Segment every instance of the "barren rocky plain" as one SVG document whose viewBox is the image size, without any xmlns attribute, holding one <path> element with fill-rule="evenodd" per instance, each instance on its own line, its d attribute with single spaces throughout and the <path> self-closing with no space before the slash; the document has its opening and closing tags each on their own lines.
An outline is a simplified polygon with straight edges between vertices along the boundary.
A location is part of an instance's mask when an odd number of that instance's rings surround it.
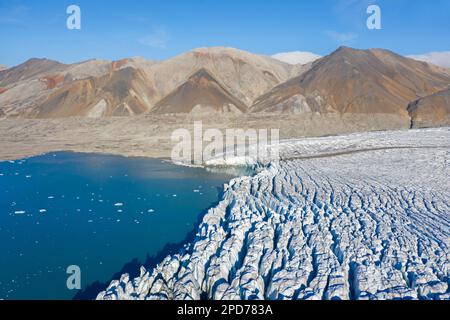
<svg viewBox="0 0 450 320">
<path fill-rule="evenodd" d="M 280 139 L 291 139 L 295 138 L 341 134 L 346 133 L 398 128 L 409 129 L 409 123 L 393 115 L 390 120 L 388 115 L 372 115 L 372 123 L 358 120 L 367 120 L 367 115 L 345 114 L 313 115 L 306 117 L 288 114 L 255 114 L 200 116 L 180 115 L 143 115 L 132 117 L 84 118 L 31 119 L 15 118 L 4 118 L 0 120 L 0 160 L 12 160 L 55 151 L 94 152 L 130 156 L 137 156 L 157 158 L 169 158 L 173 147 L 175 143 L 171 139 L 172 132 L 180 128 L 185 128 L 192 132 L 195 121 L 201 121 L 204 129 L 215 128 L 225 131 L 227 129 L 280 129 Z"/>
</svg>

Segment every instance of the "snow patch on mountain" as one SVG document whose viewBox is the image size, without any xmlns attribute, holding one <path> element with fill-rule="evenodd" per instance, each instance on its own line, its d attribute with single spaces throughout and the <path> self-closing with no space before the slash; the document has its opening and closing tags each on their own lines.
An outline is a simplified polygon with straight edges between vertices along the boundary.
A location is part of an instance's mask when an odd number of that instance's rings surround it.
<svg viewBox="0 0 450 320">
<path fill-rule="evenodd" d="M 273 58 L 283 62 L 294 65 L 299 64 L 306 64 L 314 61 L 321 58 L 321 56 L 310 52 L 294 51 L 295 52 L 291 52 L 279 53 L 271 56 Z"/>
</svg>

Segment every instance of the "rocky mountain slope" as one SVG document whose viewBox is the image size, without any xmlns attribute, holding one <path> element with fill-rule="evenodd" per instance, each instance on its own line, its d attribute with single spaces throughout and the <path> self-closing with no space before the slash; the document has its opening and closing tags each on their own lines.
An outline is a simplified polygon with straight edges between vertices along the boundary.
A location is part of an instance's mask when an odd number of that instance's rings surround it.
<svg viewBox="0 0 450 320">
<path fill-rule="evenodd" d="M 77 80 L 66 85 L 52 93 L 43 104 L 33 110 L 29 115 L 41 118 L 52 118 L 76 116 L 98 117 L 113 116 L 131 116 L 148 111 L 151 107 L 147 94 L 151 94 L 148 88 L 149 81 L 144 73 L 139 69 L 135 69 L 127 66 L 126 68 L 115 71 L 101 77 L 92 77 L 81 80 Z"/>
<path fill-rule="evenodd" d="M 136 69 L 138 73 L 144 74 L 146 79 L 146 87 L 135 94 L 145 96 L 151 108 L 189 80 L 192 75 L 201 70 L 206 70 L 218 85 L 245 105 L 245 109 L 259 96 L 276 85 L 285 81 L 294 73 L 303 72 L 304 68 L 294 68 L 287 64 L 268 57 L 255 55 L 250 53 L 230 48 L 222 48 L 200 48 L 162 62 L 154 62 L 139 58 L 125 59 L 111 62 L 107 61 L 92 60 L 72 65 L 66 65 L 43 59 L 33 59 L 23 64 L 0 73 L 0 87 L 4 89 L 0 97 L 0 107 L 5 114 L 12 116 L 23 116 L 32 117 L 38 115 L 46 115 L 85 116 L 87 112 L 77 113 L 77 111 L 86 109 L 77 105 L 70 106 L 65 103 L 61 108 L 71 107 L 75 110 L 71 112 L 62 111 L 50 113 L 31 110 L 45 107 L 55 102 L 52 95 L 56 89 L 64 87 L 66 91 L 76 92 L 81 83 L 76 80 L 87 80 L 91 77 L 100 78 L 112 72 L 128 67 Z M 106 117 L 113 113 L 104 113 Z M 118 104 L 113 109 L 121 108 Z M 73 89 L 67 88 L 74 85 Z M 56 104 L 52 109 L 57 109 Z M 219 96 L 213 99 L 221 99 Z M 102 83 L 101 79 L 96 81 Z"/>
<path fill-rule="evenodd" d="M 315 62 L 310 70 L 276 87 L 259 98 L 251 108 L 251 112 L 284 112 L 308 115 L 312 113 L 329 113 L 388 114 L 393 114 L 407 122 L 409 121 L 407 106 L 412 101 L 431 94 L 448 87 L 450 83 L 450 77 L 444 73 L 440 73 L 426 64 L 402 57 L 386 50 L 358 50 L 342 47 L 330 55 Z"/>
<path fill-rule="evenodd" d="M 198 113 L 202 114 L 219 112 L 222 113 L 227 112 L 242 113 L 247 111 L 247 107 L 244 103 L 240 101 L 229 92 L 205 69 L 202 69 L 189 77 L 187 81 L 155 105 L 152 112 L 157 113 Z"/>
<path fill-rule="evenodd" d="M 439 126 L 450 126 L 450 89 L 448 89 L 420 99 L 410 104 L 408 108 L 411 118 L 411 126 L 417 128 Z"/>
</svg>

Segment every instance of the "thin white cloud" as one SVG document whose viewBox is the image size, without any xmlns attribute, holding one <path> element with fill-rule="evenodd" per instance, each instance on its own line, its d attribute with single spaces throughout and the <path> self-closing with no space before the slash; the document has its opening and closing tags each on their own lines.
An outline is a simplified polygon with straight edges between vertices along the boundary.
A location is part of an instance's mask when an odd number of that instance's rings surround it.
<svg viewBox="0 0 450 320">
<path fill-rule="evenodd" d="M 358 38 L 358 34 L 350 32 L 348 33 L 342 33 L 334 31 L 325 31 L 325 34 L 331 38 L 334 41 L 340 44 L 346 44 L 355 40 Z"/>
<path fill-rule="evenodd" d="M 308 64 L 306 63 L 312 62 L 320 58 L 321 58 L 321 56 L 310 52 L 295 51 L 293 52 L 289 52 L 279 53 L 271 56 L 273 58 L 283 62 L 294 65 L 297 64 Z"/>
<path fill-rule="evenodd" d="M 450 51 L 445 51 L 441 52 L 432 52 L 423 54 L 415 55 L 411 55 L 407 57 L 417 60 L 422 61 L 446 68 L 450 68 Z"/>
<path fill-rule="evenodd" d="M 157 28 L 150 34 L 139 39 L 138 40 L 139 43 L 143 45 L 159 49 L 166 49 L 169 40 L 169 36 L 166 30 L 162 28 Z"/>
</svg>

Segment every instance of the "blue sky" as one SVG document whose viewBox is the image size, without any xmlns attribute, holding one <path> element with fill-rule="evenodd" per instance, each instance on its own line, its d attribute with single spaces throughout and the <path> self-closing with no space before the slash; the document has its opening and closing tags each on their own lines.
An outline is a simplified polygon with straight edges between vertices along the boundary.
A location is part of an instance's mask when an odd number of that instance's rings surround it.
<svg viewBox="0 0 450 320">
<path fill-rule="evenodd" d="M 324 56 L 341 45 L 363 48 L 383 47 L 405 55 L 441 51 L 450 51 L 450 1 L 446 0 L 322 0 L 318 1 L 294 0 L 130 0 L 123 1 L 115 0 L 39 0 L 0 0 L 0 37 L 1 41 L 0 64 L 11 66 L 22 62 L 32 57 L 45 57 L 68 63 L 94 58 L 115 60 L 125 57 L 138 56 L 159 60 L 168 58 L 197 47 L 212 46 L 229 46 L 267 55 L 290 51 L 310 51 Z M 369 4 L 378 4 L 382 11 L 382 30 L 368 30 L 366 26 L 366 9 Z M 68 30 L 66 26 L 66 8 L 73 3 L 81 7 L 82 30 Z"/>
</svg>

